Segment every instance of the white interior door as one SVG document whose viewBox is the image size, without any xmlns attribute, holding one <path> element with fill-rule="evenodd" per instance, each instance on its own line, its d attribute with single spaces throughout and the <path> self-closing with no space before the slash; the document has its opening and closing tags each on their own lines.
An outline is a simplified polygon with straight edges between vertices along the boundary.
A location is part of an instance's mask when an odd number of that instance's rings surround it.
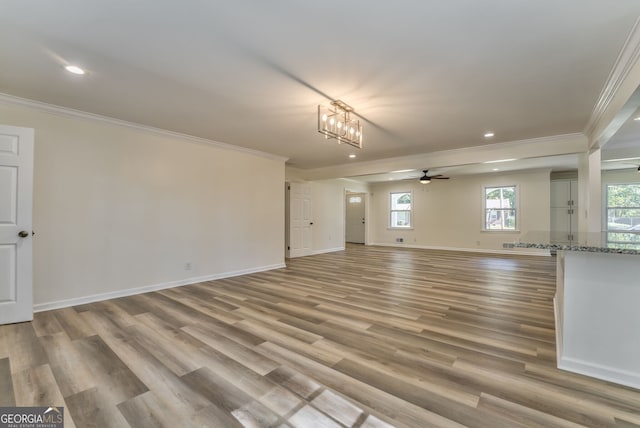
<svg viewBox="0 0 640 428">
<path fill-rule="evenodd" d="M 354 243 L 365 244 L 365 194 L 359 193 L 358 194 L 350 193 L 346 195 L 346 212 L 345 241 L 349 243 Z"/>
<path fill-rule="evenodd" d="M 33 320 L 32 261 L 32 204 L 33 182 L 33 129 L 15 127 L 0 125 L 0 324 Z"/>
<path fill-rule="evenodd" d="M 312 251 L 312 209 L 311 188 L 309 184 L 299 183 L 291 183 L 289 191 L 290 192 L 289 199 L 289 224 L 290 229 L 289 236 L 289 257 L 298 257 L 310 255 Z"/>
</svg>

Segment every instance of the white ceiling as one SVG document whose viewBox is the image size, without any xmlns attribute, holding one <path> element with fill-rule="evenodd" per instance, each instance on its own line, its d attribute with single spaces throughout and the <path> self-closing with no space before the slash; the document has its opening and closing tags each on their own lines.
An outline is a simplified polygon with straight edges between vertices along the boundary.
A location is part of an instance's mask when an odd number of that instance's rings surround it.
<svg viewBox="0 0 640 428">
<path fill-rule="evenodd" d="M 65 1 L 3 0 L 0 15 L 0 92 L 289 157 L 289 165 L 306 169 L 566 134 L 583 132 L 618 54 L 640 13 L 639 0 L 407 0 L 399 2 L 379 2 L 362 0 L 310 2 L 290 0 L 180 1 L 155 0 Z M 316 104 L 339 98 L 352 105 L 364 120 L 364 148 L 359 151 L 323 138 L 316 130 Z M 70 75 L 62 67 L 72 62 L 89 70 L 86 76 Z M 482 137 L 487 130 L 497 133 L 491 141 Z M 346 157 L 354 151 L 359 156 L 352 162 Z"/>
</svg>

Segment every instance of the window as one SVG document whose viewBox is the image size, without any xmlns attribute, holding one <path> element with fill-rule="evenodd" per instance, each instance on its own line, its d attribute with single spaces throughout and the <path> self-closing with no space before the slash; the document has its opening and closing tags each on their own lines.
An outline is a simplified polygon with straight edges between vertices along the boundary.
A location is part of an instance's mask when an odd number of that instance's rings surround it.
<svg viewBox="0 0 640 428">
<path fill-rule="evenodd" d="M 349 199 L 349 203 L 354 204 L 358 204 L 362 202 L 362 197 L 360 196 L 350 196 Z"/>
<path fill-rule="evenodd" d="M 390 195 L 390 228 L 411 228 L 412 226 L 411 220 L 412 208 L 412 192 L 392 192 Z"/>
<path fill-rule="evenodd" d="M 607 239 L 608 243 L 618 246 L 624 246 L 628 243 L 630 248 L 636 248 L 640 241 L 640 184 L 608 184 L 606 190 L 606 206 L 607 232 Z"/>
<path fill-rule="evenodd" d="M 516 231 L 516 186 L 503 186 L 501 187 L 485 187 L 484 192 L 484 230 L 493 231 Z"/>
</svg>

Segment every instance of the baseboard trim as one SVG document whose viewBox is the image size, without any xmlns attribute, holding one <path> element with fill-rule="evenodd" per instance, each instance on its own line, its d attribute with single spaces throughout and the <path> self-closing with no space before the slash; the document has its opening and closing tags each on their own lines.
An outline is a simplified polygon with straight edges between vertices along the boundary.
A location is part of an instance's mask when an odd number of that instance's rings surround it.
<svg viewBox="0 0 640 428">
<path fill-rule="evenodd" d="M 640 389 L 640 373 L 626 371 L 582 360 L 566 357 L 562 357 L 558 362 L 558 368 L 564 370 L 603 380 L 630 387 Z"/>
<path fill-rule="evenodd" d="M 346 250 L 344 246 L 341 247 L 330 248 L 328 249 L 316 250 L 311 253 L 311 255 L 317 255 L 321 254 L 335 252 L 342 251 Z"/>
<path fill-rule="evenodd" d="M 278 269 L 287 267 L 285 263 L 276 264 L 241 270 L 197 277 L 192 277 L 179 280 L 133 288 L 104 293 L 44 303 L 34 304 L 34 312 L 39 312 L 79 305 L 128 296 L 193 284 L 255 273 Z"/>
<path fill-rule="evenodd" d="M 407 244 L 374 243 L 372 243 L 371 246 L 382 246 L 400 248 L 406 248 L 419 249 L 432 250 L 455 251 L 462 252 L 485 253 L 493 254 L 512 255 L 542 256 L 549 257 L 551 253 L 547 250 L 529 251 L 499 250 L 476 248 L 453 247 L 439 246 L 431 246 Z"/>
</svg>

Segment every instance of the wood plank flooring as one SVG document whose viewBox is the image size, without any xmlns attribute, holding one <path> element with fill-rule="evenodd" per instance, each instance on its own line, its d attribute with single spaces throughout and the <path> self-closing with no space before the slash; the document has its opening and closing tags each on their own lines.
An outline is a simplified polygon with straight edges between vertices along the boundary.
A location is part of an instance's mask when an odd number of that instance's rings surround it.
<svg viewBox="0 0 640 428">
<path fill-rule="evenodd" d="M 372 247 L 349 245 L 346 251 L 288 260 L 288 268 L 35 314 L 34 322 L 0 326 L 0 406 L 64 405 L 67 427 L 390 427 L 577 427 L 640 427 L 640 391 L 556 370 L 552 299 L 555 291 L 555 258 L 510 256 Z"/>
</svg>

